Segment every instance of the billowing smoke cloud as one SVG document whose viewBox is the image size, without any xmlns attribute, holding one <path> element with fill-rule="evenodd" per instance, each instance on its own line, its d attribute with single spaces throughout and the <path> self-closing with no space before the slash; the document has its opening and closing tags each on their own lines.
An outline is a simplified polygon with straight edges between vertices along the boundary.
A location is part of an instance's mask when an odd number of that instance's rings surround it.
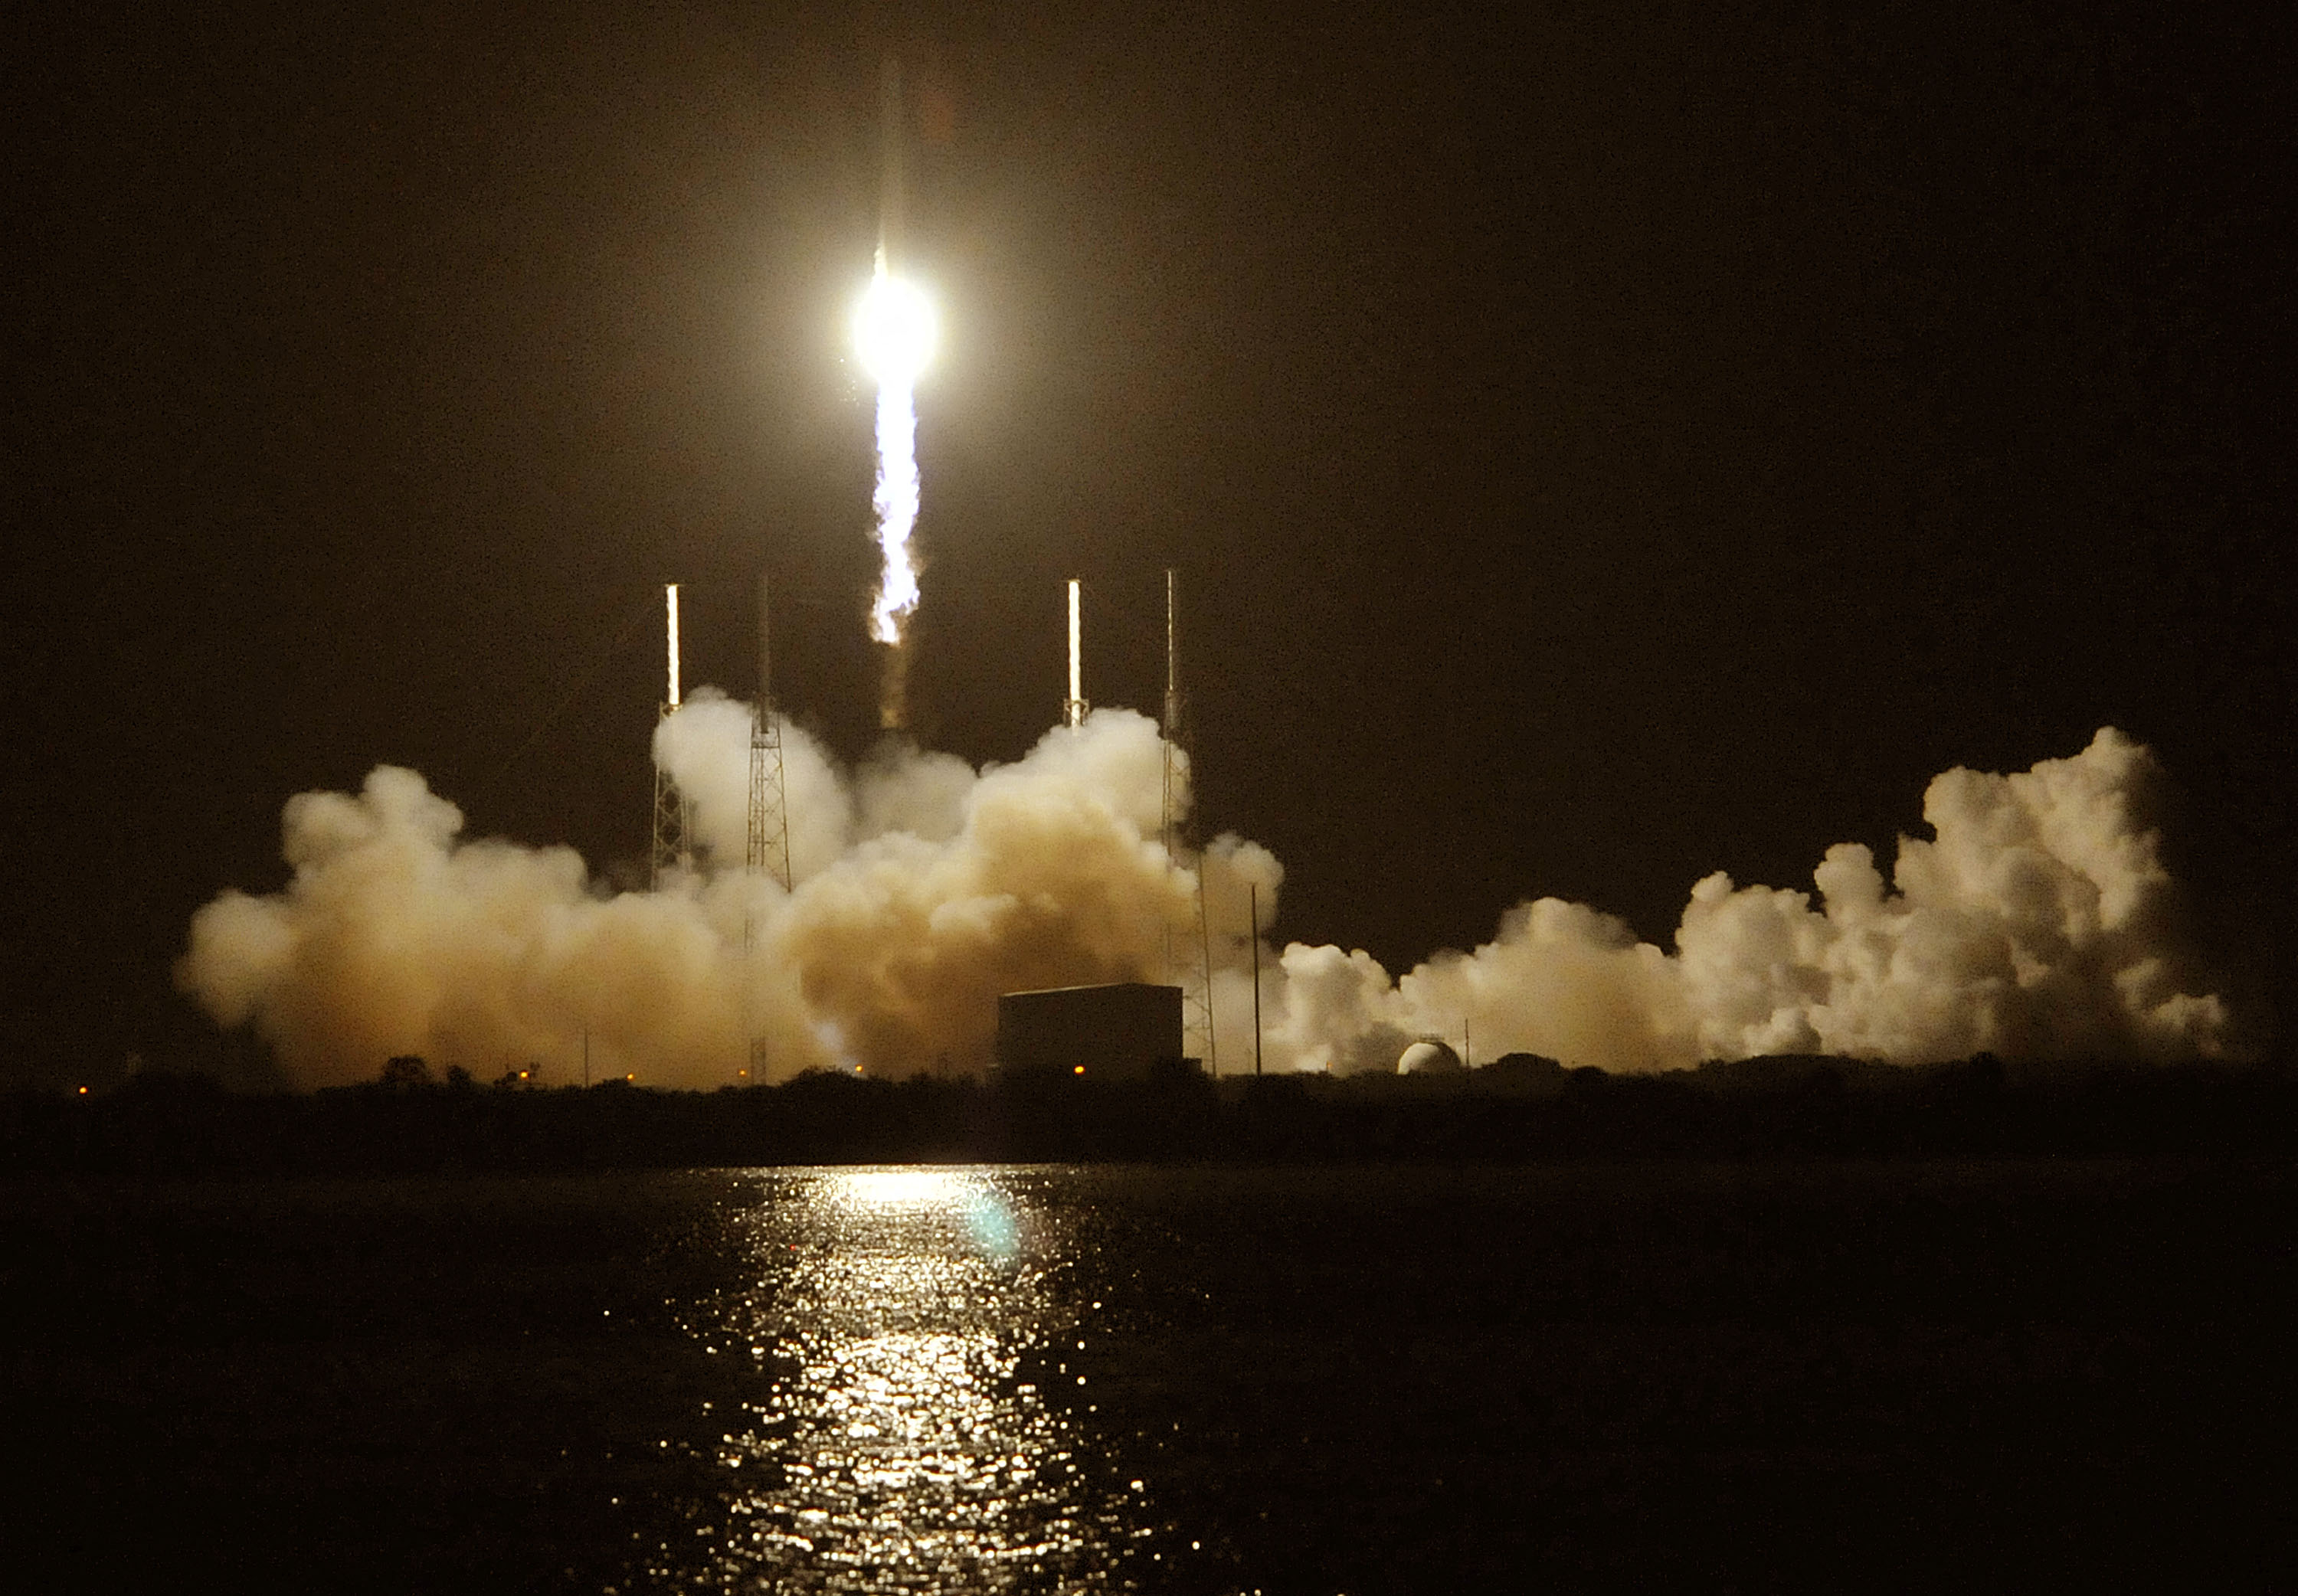
<svg viewBox="0 0 2298 1596">
<path fill-rule="evenodd" d="M 814 1067 L 977 1068 L 988 1060 L 999 991 L 1153 976 L 1161 972 L 1166 926 L 1194 927 L 1193 879 L 1170 864 L 1159 841 L 1162 749 L 1153 723 L 1126 710 L 1097 712 L 1084 727 L 1055 729 L 1018 765 L 974 770 L 955 758 L 890 744 L 860 770 L 844 773 L 799 729 L 784 737 L 793 890 L 745 872 L 749 710 L 706 689 L 661 724 L 656 753 L 688 796 L 700 849 L 694 872 L 654 893 L 603 894 L 574 852 L 460 839 L 461 814 L 407 769 L 378 767 L 359 795 L 306 793 L 288 802 L 283 829 L 293 876 L 283 892 L 261 897 L 227 891 L 196 914 L 178 979 L 223 1024 L 254 1023 L 301 1082 L 370 1079 L 388 1055 L 409 1052 L 489 1075 L 540 1063 L 546 1079 L 569 1079 L 588 1038 L 595 1070 L 665 1085 L 732 1082 L 757 1037 L 776 1075 Z"/>
<path fill-rule="evenodd" d="M 1276 1031 L 1291 1057 L 1316 1068 L 1386 1066 L 1391 1041 L 1415 1034 L 1473 1035 L 1480 1056 L 1519 1049 L 1619 1071 L 1675 1067 L 1710 1058 L 1817 1052 L 1910 1063 L 1966 1057 L 1984 1048 L 2010 1058 L 2100 1054 L 2160 1059 L 2220 1055 L 2228 1046 L 2228 1014 L 2218 996 L 2195 994 L 2173 935 L 2174 889 L 2146 815 L 2161 773 L 2146 749 L 2106 728 L 2079 755 L 2006 777 L 1954 769 L 1931 781 L 1922 812 L 1933 839 L 1901 838 L 1890 890 L 1864 845 L 1835 845 L 1814 873 L 1818 894 L 1736 884 L 1720 872 L 1695 885 L 1670 954 L 1636 940 L 1621 922 L 1583 906 L 1542 898 L 1511 910 L 1492 941 L 1467 955 L 1439 955 L 1394 981 L 1368 955 L 1294 945 L 1284 949 Z"/>
<path fill-rule="evenodd" d="M 1167 930 L 1193 943 L 1194 871 L 1160 843 L 1161 747 L 1154 724 L 1128 710 L 1097 710 L 1081 728 L 1055 728 L 1018 765 L 981 768 L 894 742 L 848 771 L 796 728 L 785 737 L 793 889 L 745 872 L 749 710 L 706 690 L 661 725 L 656 754 L 689 795 L 700 849 L 694 871 L 654 893 L 605 893 L 571 850 L 462 839 L 460 814 L 409 770 L 378 767 L 360 794 L 305 793 L 285 811 L 288 886 L 267 897 L 227 891 L 196 914 L 178 978 L 223 1025 L 254 1024 L 305 1084 L 371 1078 L 386 1056 L 410 1052 L 489 1074 L 539 1063 L 547 1080 L 572 1079 L 587 1034 L 596 1068 L 665 1085 L 730 1082 L 758 1037 L 776 1076 L 811 1067 L 975 1070 L 988 1061 L 999 991 L 1102 980 L 1161 979 Z M 2145 750 L 2109 729 L 2079 755 L 2005 777 L 1955 770 L 1933 781 L 1923 807 L 1931 839 L 1902 839 L 1889 889 L 1863 845 L 1830 848 L 1809 894 L 1706 879 L 1694 888 L 1672 954 L 1639 941 L 1611 916 L 1551 898 L 1521 904 L 1474 953 L 1438 955 L 1394 981 L 1367 953 L 1297 944 L 1260 951 L 1263 1053 L 1269 1070 L 1385 1071 L 1415 1036 L 1472 1031 L 1478 1057 L 1519 1049 L 1622 1071 L 1764 1053 L 1824 1051 L 1910 1063 L 1971 1054 L 2211 1056 L 2226 1048 L 2228 1013 L 2188 979 L 2172 937 L 2172 889 L 2146 813 L 2157 768 Z M 1225 836 L 1203 856 L 1219 1067 L 1249 1070 L 1254 1049 L 1251 896 L 1273 917 L 1284 871 L 1260 846 Z"/>
</svg>

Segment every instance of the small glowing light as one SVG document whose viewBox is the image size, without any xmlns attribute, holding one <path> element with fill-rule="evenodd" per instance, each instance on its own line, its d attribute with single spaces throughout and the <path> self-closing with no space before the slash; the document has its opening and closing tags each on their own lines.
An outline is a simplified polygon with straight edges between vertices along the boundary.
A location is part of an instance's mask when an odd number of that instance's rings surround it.
<svg viewBox="0 0 2298 1596">
<path fill-rule="evenodd" d="M 518 1072 L 518 1077 L 522 1081 L 529 1079 L 530 1071 L 523 1070 Z"/>
<path fill-rule="evenodd" d="M 635 1078 L 634 1073 L 626 1073 L 624 1079 L 627 1083 L 634 1083 Z"/>
<path fill-rule="evenodd" d="M 855 347 L 864 368 L 879 385 L 906 386 L 923 371 L 930 360 L 938 336 L 934 307 L 921 288 L 885 273 L 881 264 L 856 308 L 854 321 Z"/>
<path fill-rule="evenodd" d="M 1083 1076 L 1086 1072 L 1085 1067 L 1082 1065 L 1073 1067 L 1073 1074 L 1079 1076 Z"/>
<path fill-rule="evenodd" d="M 83 1084 L 78 1089 L 78 1095 L 85 1096 L 89 1095 L 90 1088 Z"/>
</svg>

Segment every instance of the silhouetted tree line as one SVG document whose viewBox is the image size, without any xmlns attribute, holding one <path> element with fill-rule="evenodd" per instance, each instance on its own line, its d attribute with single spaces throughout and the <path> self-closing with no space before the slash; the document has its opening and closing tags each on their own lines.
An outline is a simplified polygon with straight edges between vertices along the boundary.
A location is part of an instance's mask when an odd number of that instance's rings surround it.
<svg viewBox="0 0 2298 1596">
<path fill-rule="evenodd" d="M 146 1071 L 109 1096 L 21 1094 L 0 1099 L 0 1162 L 8 1171 L 112 1174 L 412 1172 L 448 1170 L 564 1170 L 881 1162 L 1297 1162 L 1834 1157 L 2272 1155 L 2289 1152 L 2298 1083 L 2286 1069 L 2071 1064 L 2013 1069 L 1990 1055 L 1921 1070 L 1814 1056 L 1740 1061 L 1657 1076 L 1612 1075 L 1515 1054 L 1463 1076 L 1208 1079 L 1188 1071 L 1129 1083 L 1010 1075 L 981 1081 L 927 1076 L 897 1082 L 812 1072 L 779 1086 L 674 1093 L 613 1081 L 588 1088 L 541 1087 L 533 1071 L 509 1071 L 489 1088 L 455 1067 L 439 1076 L 416 1056 L 392 1058 L 375 1082 L 304 1095 L 228 1093 L 202 1076 Z"/>
</svg>

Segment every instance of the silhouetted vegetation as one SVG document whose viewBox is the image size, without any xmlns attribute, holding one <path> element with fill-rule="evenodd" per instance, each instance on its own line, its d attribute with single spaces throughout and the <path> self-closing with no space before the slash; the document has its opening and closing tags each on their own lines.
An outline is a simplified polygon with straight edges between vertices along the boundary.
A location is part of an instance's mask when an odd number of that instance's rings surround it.
<svg viewBox="0 0 2298 1596">
<path fill-rule="evenodd" d="M 2262 1155 L 2287 1151 L 2298 1086 L 2286 1070 L 2069 1064 L 2012 1069 L 1992 1057 L 1914 1070 L 1821 1056 L 1750 1059 L 1657 1076 L 1620 1076 L 1515 1054 L 1465 1076 L 1223 1079 L 1172 1071 L 1134 1083 L 1021 1076 L 980 1081 L 930 1076 L 897 1082 L 812 1072 L 778 1086 L 673 1093 L 614 1080 L 589 1088 L 540 1086 L 532 1072 L 510 1071 L 484 1092 L 459 1067 L 438 1079 L 419 1057 L 392 1058 L 376 1082 L 304 1096 L 229 1094 L 202 1077 L 147 1071 L 109 1096 L 20 1095 L 0 1101 L 0 1159 L 10 1170 L 131 1174 L 636 1169 L 861 1162 L 1509 1162 L 1615 1158 Z"/>
<path fill-rule="evenodd" d="M 426 1087 L 433 1084 L 427 1064 L 421 1057 L 414 1055 L 393 1056 L 387 1061 L 378 1083 L 384 1087 L 407 1090 Z"/>
</svg>

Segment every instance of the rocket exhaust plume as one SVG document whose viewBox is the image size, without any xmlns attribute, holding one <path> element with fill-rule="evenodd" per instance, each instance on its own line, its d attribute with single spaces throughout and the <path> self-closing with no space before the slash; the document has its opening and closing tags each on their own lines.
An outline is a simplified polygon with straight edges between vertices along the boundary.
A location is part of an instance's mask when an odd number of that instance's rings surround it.
<svg viewBox="0 0 2298 1596">
<path fill-rule="evenodd" d="M 920 599 L 920 588 L 909 543 L 920 506 L 920 485 L 914 451 L 915 418 L 911 376 L 891 374 L 880 376 L 876 425 L 877 471 L 874 501 L 882 572 L 872 611 L 872 636 L 888 649 L 880 707 L 881 725 L 897 730 L 906 722 L 904 625 Z M 872 289 L 873 296 L 892 286 L 881 262 Z"/>
<path fill-rule="evenodd" d="M 874 500 L 883 567 L 872 613 L 872 634 L 881 644 L 900 642 L 903 624 L 919 600 L 919 585 L 908 543 L 920 508 L 920 484 L 915 455 L 914 379 L 930 354 L 933 338 L 932 310 L 919 290 L 892 277 L 881 254 L 857 318 L 857 336 L 864 363 L 878 384 L 876 418 L 877 475 Z"/>
<path fill-rule="evenodd" d="M 880 230 L 872 281 L 856 313 L 854 338 L 864 366 L 877 384 L 875 513 L 882 569 L 872 616 L 872 637 L 887 648 L 880 707 L 881 725 L 897 730 L 905 723 L 905 624 L 920 599 L 918 575 L 909 543 L 920 508 L 920 483 L 915 454 L 914 383 L 930 358 L 937 335 L 933 308 L 921 290 L 895 275 L 893 264 L 901 207 L 900 135 L 901 90 L 897 62 L 886 62 Z"/>
<path fill-rule="evenodd" d="M 931 353 L 935 328 L 931 306 L 916 288 L 891 276 L 881 250 L 872 282 L 856 318 L 856 343 L 864 365 L 877 383 L 875 513 L 882 569 L 872 616 L 872 636 L 889 649 L 880 720 L 889 730 L 904 724 L 903 649 L 905 622 L 919 600 L 920 587 L 909 542 L 920 508 L 920 482 L 915 453 L 914 381 Z"/>
</svg>

